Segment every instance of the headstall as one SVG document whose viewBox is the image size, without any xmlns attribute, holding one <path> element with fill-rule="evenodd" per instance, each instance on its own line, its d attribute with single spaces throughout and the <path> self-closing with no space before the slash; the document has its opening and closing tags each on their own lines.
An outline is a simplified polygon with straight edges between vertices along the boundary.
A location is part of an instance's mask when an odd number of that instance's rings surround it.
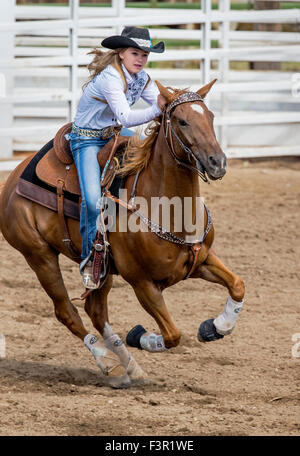
<svg viewBox="0 0 300 456">
<path fill-rule="evenodd" d="M 165 133 L 165 137 L 169 152 L 178 165 L 183 166 L 196 173 L 206 182 L 209 183 L 209 181 L 206 176 L 204 167 L 200 160 L 198 159 L 190 148 L 184 144 L 177 134 L 172 124 L 171 119 L 171 111 L 177 106 L 181 104 L 189 102 L 198 101 L 204 102 L 204 99 L 200 95 L 195 92 L 186 92 L 179 96 L 168 105 L 163 115 L 164 129 Z M 173 141 L 173 136 L 175 137 L 180 146 L 186 153 L 190 162 L 194 159 L 196 163 L 196 167 L 184 161 L 179 159 L 176 155 L 174 148 Z"/>
</svg>

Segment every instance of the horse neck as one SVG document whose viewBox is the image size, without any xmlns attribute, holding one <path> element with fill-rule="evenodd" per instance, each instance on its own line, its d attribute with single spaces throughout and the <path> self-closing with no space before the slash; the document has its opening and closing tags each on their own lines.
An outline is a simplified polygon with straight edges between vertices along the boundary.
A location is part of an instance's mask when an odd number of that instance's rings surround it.
<svg viewBox="0 0 300 456">
<path fill-rule="evenodd" d="M 188 220 L 193 224 L 198 220 L 197 217 L 201 203 L 197 197 L 200 197 L 200 188 L 198 175 L 187 169 L 178 165 L 169 152 L 164 136 L 164 130 L 161 126 L 149 165 L 141 175 L 139 182 L 138 194 L 147 199 L 148 207 L 157 207 L 158 201 L 168 201 L 171 205 L 175 204 L 175 207 L 182 209 L 170 211 L 169 226 L 171 232 L 176 232 L 181 235 L 188 235 L 191 233 L 186 231 L 187 226 L 185 222 L 186 213 L 190 214 Z M 162 220 L 158 218 L 153 220 L 160 224 Z M 153 212 L 149 217 L 153 219 Z M 178 220 L 182 220 L 179 225 Z"/>
<path fill-rule="evenodd" d="M 176 196 L 181 198 L 188 197 L 195 198 L 200 195 L 199 176 L 183 166 L 178 165 L 168 149 L 167 143 L 165 137 L 164 127 L 162 123 L 159 131 L 157 140 L 155 144 L 150 163 L 146 171 L 144 180 L 145 184 L 145 189 L 150 196 L 155 196 L 160 197 L 165 196 L 169 198 Z M 175 144 L 175 149 L 176 155 L 179 155 L 181 149 L 177 149 Z"/>
</svg>

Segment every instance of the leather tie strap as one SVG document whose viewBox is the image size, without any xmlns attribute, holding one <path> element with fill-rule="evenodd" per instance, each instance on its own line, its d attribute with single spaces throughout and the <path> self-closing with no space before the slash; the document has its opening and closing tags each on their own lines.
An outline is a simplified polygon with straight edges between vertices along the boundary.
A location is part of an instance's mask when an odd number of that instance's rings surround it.
<svg viewBox="0 0 300 456">
<path fill-rule="evenodd" d="M 57 182 L 57 205 L 59 222 L 63 233 L 63 237 L 62 241 L 74 259 L 80 259 L 80 255 L 70 238 L 69 232 L 65 218 L 64 211 L 64 181 L 60 179 Z"/>
<path fill-rule="evenodd" d="M 129 203 L 118 198 L 111 194 L 110 191 L 107 190 L 105 193 L 105 195 L 106 197 L 111 199 L 112 200 L 116 203 L 125 208 L 131 212 L 133 212 L 135 211 L 135 207 Z"/>
</svg>

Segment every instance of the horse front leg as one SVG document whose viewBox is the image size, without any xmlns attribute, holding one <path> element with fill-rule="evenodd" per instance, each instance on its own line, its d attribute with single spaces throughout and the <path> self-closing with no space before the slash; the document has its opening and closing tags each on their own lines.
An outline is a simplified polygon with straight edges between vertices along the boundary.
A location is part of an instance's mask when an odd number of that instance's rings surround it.
<svg viewBox="0 0 300 456">
<path fill-rule="evenodd" d="M 225 266 L 212 249 L 210 248 L 206 261 L 198 267 L 192 276 L 192 278 L 198 277 L 211 282 L 220 284 L 227 288 L 229 292 L 229 294 L 223 311 L 217 318 L 204 321 L 200 326 L 198 334 L 198 339 L 203 342 L 213 341 L 221 338 L 225 335 L 230 334 L 233 330 L 244 301 L 245 289 L 243 280 L 238 276 L 233 273 Z"/>
<path fill-rule="evenodd" d="M 132 285 L 136 295 L 143 308 L 154 318 L 158 325 L 162 335 L 157 335 L 152 333 L 148 333 L 141 325 L 134 327 L 128 334 L 126 340 L 128 345 L 132 346 L 152 352 L 156 352 L 163 351 L 169 348 L 177 346 L 180 342 L 181 334 L 174 324 L 169 313 L 160 289 L 151 281 L 142 281 L 137 284 Z"/>
<path fill-rule="evenodd" d="M 35 255 L 25 256 L 28 263 L 35 272 L 42 286 L 53 302 L 57 319 L 62 323 L 76 336 L 82 340 L 92 353 L 98 366 L 102 372 L 105 383 L 114 388 L 121 388 L 129 386 L 130 380 L 125 369 L 120 363 L 119 358 L 101 342 L 93 339 L 84 326 L 77 310 L 70 300 L 64 284 L 58 261 L 58 256 L 53 252 L 51 248 L 44 245 L 40 252 L 40 256 Z"/>
<path fill-rule="evenodd" d="M 91 319 L 94 326 L 103 337 L 106 348 L 112 352 L 118 357 L 119 361 L 124 368 L 131 381 L 135 383 L 142 383 L 146 377 L 146 375 L 135 360 L 128 351 L 122 340 L 113 330 L 109 323 L 107 305 L 107 297 L 112 285 L 112 276 L 109 276 L 103 286 L 99 289 L 94 290 L 87 298 L 85 304 L 85 310 Z M 90 342 L 91 340 L 95 343 L 99 343 L 97 337 L 90 334 L 85 338 L 88 348 L 93 349 Z"/>
</svg>

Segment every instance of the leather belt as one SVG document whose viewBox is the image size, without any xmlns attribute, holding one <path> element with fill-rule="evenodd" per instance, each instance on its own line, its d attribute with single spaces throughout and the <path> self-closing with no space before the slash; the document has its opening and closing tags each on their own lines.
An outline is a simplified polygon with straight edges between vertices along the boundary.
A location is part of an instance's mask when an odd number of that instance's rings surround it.
<svg viewBox="0 0 300 456">
<path fill-rule="evenodd" d="M 72 127 L 72 132 L 83 136 L 93 137 L 97 138 L 98 137 L 103 139 L 107 139 L 109 138 L 122 129 L 122 125 L 110 126 L 98 130 L 94 129 L 93 130 L 77 127 L 73 122 Z"/>
</svg>

